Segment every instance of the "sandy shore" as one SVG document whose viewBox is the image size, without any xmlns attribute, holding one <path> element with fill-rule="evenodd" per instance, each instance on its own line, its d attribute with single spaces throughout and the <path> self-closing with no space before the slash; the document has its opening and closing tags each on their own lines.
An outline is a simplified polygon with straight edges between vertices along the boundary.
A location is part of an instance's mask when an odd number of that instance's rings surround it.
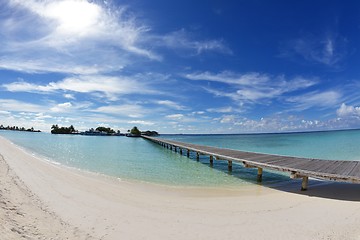
<svg viewBox="0 0 360 240">
<path fill-rule="evenodd" d="M 211 189 L 168 187 L 135 182 L 128 182 L 62 167 L 37 158 L 23 151 L 0 136 L 0 239 L 151 239 L 326 239 L 360 239 L 360 185 L 352 184 L 323 183 L 311 181 L 309 191 L 304 193 L 299 191 L 299 182 L 276 188 L 269 188 L 256 185 L 243 187 L 238 189 Z"/>
</svg>

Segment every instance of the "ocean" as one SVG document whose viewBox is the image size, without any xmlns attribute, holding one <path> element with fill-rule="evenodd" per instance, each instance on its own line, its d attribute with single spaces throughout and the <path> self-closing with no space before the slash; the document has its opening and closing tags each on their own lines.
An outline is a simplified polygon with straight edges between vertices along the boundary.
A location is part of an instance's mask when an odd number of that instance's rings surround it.
<svg viewBox="0 0 360 240">
<path fill-rule="evenodd" d="M 134 180 L 174 186 L 202 186 L 211 187 L 236 186 L 256 183 L 256 169 L 247 169 L 238 164 L 233 164 L 233 170 L 229 173 L 226 161 L 214 161 L 214 166 L 209 168 L 209 156 L 201 156 L 199 163 L 195 159 L 194 153 L 188 158 L 164 148 L 145 139 L 121 137 L 66 135 L 54 135 L 47 133 L 40 133 L 5 131 L 0 131 L 0 135 L 34 155 L 65 166 L 98 173 L 126 180 Z M 261 134 L 227 135 L 163 135 L 159 137 L 185 142 L 248 151 L 293 156 L 334 160 L 360 160 L 360 130 L 347 130 L 345 131 L 338 131 L 303 133 Z M 263 183 L 268 185 L 286 183 L 290 181 L 288 174 L 264 170 Z"/>
</svg>

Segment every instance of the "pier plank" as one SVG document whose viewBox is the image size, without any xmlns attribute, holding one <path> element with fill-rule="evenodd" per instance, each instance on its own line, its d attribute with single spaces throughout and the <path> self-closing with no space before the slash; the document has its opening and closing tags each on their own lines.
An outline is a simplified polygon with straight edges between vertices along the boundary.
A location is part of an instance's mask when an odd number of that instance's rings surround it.
<svg viewBox="0 0 360 240">
<path fill-rule="evenodd" d="M 297 157 L 250 152 L 224 148 L 187 143 L 153 137 L 143 136 L 146 139 L 162 145 L 166 144 L 170 145 L 204 155 L 214 156 L 218 160 L 226 160 L 232 163 L 233 162 L 244 164 L 248 166 L 258 167 L 260 169 L 266 168 L 281 171 L 288 172 L 293 176 L 302 176 L 305 181 L 309 177 L 325 179 L 329 180 L 356 183 L 360 183 L 360 161 L 351 161 L 331 160 L 313 159 Z"/>
</svg>

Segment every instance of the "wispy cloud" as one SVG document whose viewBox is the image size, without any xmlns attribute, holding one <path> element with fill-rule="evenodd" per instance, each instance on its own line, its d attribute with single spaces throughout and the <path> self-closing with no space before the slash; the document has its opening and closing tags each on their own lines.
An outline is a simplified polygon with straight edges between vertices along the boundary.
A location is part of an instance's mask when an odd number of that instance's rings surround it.
<svg viewBox="0 0 360 240">
<path fill-rule="evenodd" d="M 342 120 L 338 118 L 337 119 L 321 120 L 312 119 L 312 120 L 302 118 L 298 116 L 294 115 L 289 115 L 277 114 L 266 117 L 263 117 L 259 119 L 253 119 L 239 116 L 231 114 L 232 115 L 224 115 L 219 118 L 215 119 L 218 124 L 218 129 L 228 132 L 232 132 L 236 131 L 243 132 L 259 133 L 264 132 L 284 132 L 303 131 L 326 130 L 337 129 L 356 125 L 360 125 L 360 122 L 356 123 L 353 121 Z"/>
<path fill-rule="evenodd" d="M 233 91 L 223 91 L 209 87 L 204 87 L 207 91 L 217 96 L 228 97 L 241 104 L 244 102 L 254 102 L 262 100 L 276 99 L 284 94 L 308 88 L 318 83 L 318 80 L 314 78 L 295 77 L 287 80 L 284 75 L 272 76 L 268 74 L 263 74 L 254 72 L 242 74 L 229 71 L 225 71 L 217 74 L 208 72 L 192 73 L 183 75 L 186 79 L 197 81 L 205 81 L 222 83 L 230 86 Z"/>
<path fill-rule="evenodd" d="M 193 37 L 191 37 L 191 34 L 184 29 L 173 32 L 163 36 L 159 37 L 155 37 L 156 41 L 158 45 L 167 47 L 171 49 L 183 49 L 192 51 L 196 54 L 201 54 L 205 52 L 217 52 L 225 54 L 232 54 L 231 49 L 225 44 L 223 40 L 197 40 Z"/>
<path fill-rule="evenodd" d="M 347 55 L 347 47 L 348 43 L 346 38 L 336 34 L 315 35 L 313 34 L 305 34 L 302 37 L 289 41 L 281 47 L 281 56 L 286 57 L 291 57 L 300 56 L 304 59 L 309 62 L 321 64 L 332 67 L 337 67 Z"/>
<path fill-rule="evenodd" d="M 242 74 L 230 71 L 223 71 L 219 73 L 203 72 L 199 72 L 186 74 L 182 75 L 189 80 L 202 81 L 209 81 L 225 83 L 229 84 L 244 85 L 251 85 L 262 84 L 267 82 L 270 80 L 270 76 L 263 74 L 254 72 Z"/>
<path fill-rule="evenodd" d="M 112 105 L 102 106 L 97 108 L 91 111 L 98 113 L 103 113 L 120 116 L 124 116 L 134 118 L 139 118 L 143 117 L 149 111 L 142 106 L 137 104 L 123 104 L 121 105 Z"/>
<path fill-rule="evenodd" d="M 65 0 L 46 1 L 38 0 L 10 0 L 7 4 L 3 4 L 12 14 L 6 16 L 0 23 L 1 33 L 0 43 L 2 47 L 0 51 L 0 68 L 31 73 L 54 72 L 74 74 L 102 74 L 121 70 L 125 67 L 145 58 L 151 61 L 162 61 L 163 57 L 159 53 L 163 48 L 190 51 L 196 55 L 209 51 L 230 54 L 231 50 L 224 44 L 223 40 L 199 40 L 184 30 L 177 31 L 161 35 L 154 34 L 148 25 L 137 18 L 124 6 L 115 6 L 107 1 Z M 155 53 L 154 48 L 160 51 Z M 28 30 L 30 25 L 32 30 Z"/>
<path fill-rule="evenodd" d="M 154 94 L 159 92 L 153 89 L 144 81 L 139 81 L 142 77 L 146 78 L 146 76 L 140 75 L 132 77 L 121 77 L 93 75 L 81 75 L 76 77 L 70 77 L 57 82 L 51 82 L 45 85 L 26 82 L 25 81 L 15 82 L 8 84 L 3 84 L 2 87 L 11 92 L 26 92 L 47 93 L 51 93 L 57 91 L 67 91 L 79 93 L 92 93 L 97 95 L 100 93 L 110 100 L 117 100 L 119 96 L 123 95 L 136 93 L 139 94 Z"/>
<path fill-rule="evenodd" d="M 187 110 L 187 107 L 184 106 L 176 102 L 168 100 L 159 100 L 157 101 L 153 101 L 157 104 L 168 107 L 169 108 L 177 110 Z"/>
<path fill-rule="evenodd" d="M 20 112 L 34 112 L 36 113 L 41 112 L 45 112 L 47 109 L 48 108 L 41 105 L 34 104 L 21 101 L 12 99 L 0 99 L 0 110 L 4 112 L 15 112 L 13 111 Z"/>
<path fill-rule="evenodd" d="M 218 113 L 229 113 L 237 111 L 234 108 L 230 107 L 221 107 L 219 108 L 210 108 L 206 109 L 207 112 Z"/>
<path fill-rule="evenodd" d="M 193 116 L 186 114 L 181 114 L 178 113 L 174 114 L 170 114 L 165 116 L 165 118 L 170 120 L 174 122 L 173 123 L 192 123 L 201 121 L 201 119 L 193 117 Z"/>
<path fill-rule="evenodd" d="M 328 90 L 330 91 L 318 92 L 310 92 L 303 95 L 292 97 L 287 98 L 287 101 L 295 104 L 295 107 L 291 110 L 303 110 L 308 109 L 313 107 L 328 108 L 334 108 L 334 106 L 338 105 L 342 98 L 342 93 L 338 91 L 332 90 Z"/>
<path fill-rule="evenodd" d="M 141 125 L 146 126 L 151 126 L 155 124 L 154 122 L 142 120 L 131 120 L 133 121 L 128 121 L 129 124 Z"/>
<path fill-rule="evenodd" d="M 0 61 L 0 68 L 29 72 L 61 72 L 79 74 L 95 74 L 119 70 L 131 61 L 131 57 L 144 56 L 153 60 L 158 60 L 162 58 L 144 47 L 141 41 L 150 29 L 141 23 L 137 22 L 135 18 L 128 15 L 125 7 L 115 7 L 97 2 L 70 0 L 45 1 L 33 0 L 25 1 L 11 0 L 7 6 L 15 13 L 1 23 L 2 35 L 0 42 L 3 47 L 1 52 L 3 56 Z M 28 31 L 28 25 L 32 25 L 33 32 Z"/>
</svg>

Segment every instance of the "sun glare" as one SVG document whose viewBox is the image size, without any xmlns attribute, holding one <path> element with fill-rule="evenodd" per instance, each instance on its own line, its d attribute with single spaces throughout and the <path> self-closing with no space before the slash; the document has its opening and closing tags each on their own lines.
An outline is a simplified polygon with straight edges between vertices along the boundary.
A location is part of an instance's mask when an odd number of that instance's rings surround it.
<svg viewBox="0 0 360 240">
<path fill-rule="evenodd" d="M 98 5 L 84 1 L 69 0 L 65 1 L 56 2 L 49 4 L 44 15 L 50 18 L 52 18 L 58 21 L 59 25 L 57 29 L 60 33 L 65 34 L 75 34 L 86 35 L 98 22 L 100 18 L 101 14 L 101 9 Z"/>
</svg>

